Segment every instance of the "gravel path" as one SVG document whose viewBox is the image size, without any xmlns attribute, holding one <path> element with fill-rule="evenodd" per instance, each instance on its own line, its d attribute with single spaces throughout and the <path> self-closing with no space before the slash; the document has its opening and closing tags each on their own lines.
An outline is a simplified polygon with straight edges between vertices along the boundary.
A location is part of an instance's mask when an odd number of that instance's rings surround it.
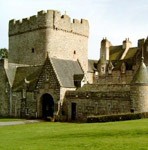
<svg viewBox="0 0 148 150">
<path fill-rule="evenodd" d="M 0 122 L 0 126 L 5 126 L 16 125 L 23 124 L 34 123 L 41 122 L 41 120 L 24 120 L 22 121 L 16 121 L 4 122 Z"/>
</svg>

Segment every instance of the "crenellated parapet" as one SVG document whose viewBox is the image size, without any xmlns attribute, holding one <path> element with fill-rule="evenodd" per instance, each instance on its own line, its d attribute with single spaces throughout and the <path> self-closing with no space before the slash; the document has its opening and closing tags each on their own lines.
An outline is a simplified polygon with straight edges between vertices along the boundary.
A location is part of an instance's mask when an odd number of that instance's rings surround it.
<svg viewBox="0 0 148 150">
<path fill-rule="evenodd" d="M 71 19 L 68 15 L 60 15 L 62 14 L 58 11 L 52 10 L 48 10 L 46 11 L 41 11 L 37 13 L 37 15 L 29 17 L 30 18 L 25 18 L 21 20 L 14 20 L 14 19 L 9 21 L 9 36 L 17 35 L 18 34 L 22 34 L 26 32 L 29 32 L 42 29 L 50 28 L 56 30 L 63 30 L 63 31 L 72 33 L 88 37 L 89 33 L 89 24 L 87 20 L 83 19 L 79 20 L 75 19 L 74 18 L 72 22 Z"/>
</svg>

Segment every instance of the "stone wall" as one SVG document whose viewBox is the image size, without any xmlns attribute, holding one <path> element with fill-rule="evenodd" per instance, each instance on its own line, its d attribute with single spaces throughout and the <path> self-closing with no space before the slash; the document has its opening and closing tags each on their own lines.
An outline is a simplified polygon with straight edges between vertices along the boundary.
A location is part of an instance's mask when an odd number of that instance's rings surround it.
<svg viewBox="0 0 148 150">
<path fill-rule="evenodd" d="M 0 116 L 8 116 L 9 114 L 9 97 L 8 99 L 9 95 L 9 86 L 8 82 L 4 68 L 4 60 L 0 60 Z"/>
<path fill-rule="evenodd" d="M 26 108 L 26 113 L 25 111 L 26 115 L 25 113 L 26 117 L 31 118 L 36 118 L 37 116 L 36 117 L 37 113 L 36 115 L 37 109 L 37 102 L 35 98 L 35 93 L 33 92 L 27 92 Z"/>
<path fill-rule="evenodd" d="M 108 84 L 127 84 L 131 83 L 132 79 L 133 79 L 133 75 L 134 75 L 133 71 L 131 70 L 126 71 L 123 75 L 120 70 L 118 71 L 112 71 L 112 74 L 103 76 L 95 76 L 94 74 L 94 82 L 100 84 L 105 84 L 103 83 Z"/>
<path fill-rule="evenodd" d="M 96 82 L 95 80 L 95 76 L 94 72 L 88 72 L 87 75 L 87 79 L 89 84 L 92 84 Z"/>
<path fill-rule="evenodd" d="M 130 91 L 130 84 L 86 84 L 81 88 L 76 91 L 82 92 L 80 91 L 84 92 L 82 91 L 87 91 L 90 92 L 88 91 L 101 92 L 123 92 Z"/>
<path fill-rule="evenodd" d="M 8 57 L 9 63 L 25 64 L 32 65 L 40 65 L 44 63 L 46 55 L 47 55 L 46 48 L 46 37 L 45 39 L 46 34 L 45 30 L 37 30 L 39 31 L 27 32 L 25 33 L 12 36 L 9 37 L 9 53 Z"/>
<path fill-rule="evenodd" d="M 99 88 L 98 89 L 94 88 L 93 90 L 91 87 L 91 91 L 87 90 L 81 91 L 68 91 L 66 94 L 65 104 L 67 105 L 67 119 L 70 120 L 71 120 L 72 114 L 72 103 L 75 103 L 76 105 L 76 120 L 81 121 L 86 121 L 87 116 L 96 115 L 103 115 L 114 114 L 125 113 L 130 112 L 131 108 L 130 94 L 129 87 L 130 89 L 129 85 L 126 85 L 125 88 L 122 84 L 121 86 L 116 85 L 108 86 L 109 85 L 102 87 L 104 86 L 95 85 Z"/>
<path fill-rule="evenodd" d="M 25 110 L 23 103 L 24 103 L 22 99 L 22 92 L 12 92 L 12 96 L 11 94 L 12 97 L 10 97 L 11 102 L 10 103 L 11 107 L 10 105 L 11 113 L 10 111 L 10 116 L 15 117 L 21 117 L 23 112 L 24 110 L 25 112 L 24 108 Z"/>
<path fill-rule="evenodd" d="M 78 59 L 81 65 L 81 66 L 85 73 L 87 72 L 88 68 L 88 39 L 87 37 L 72 33 L 74 34 L 61 30 L 56 30 L 48 29 L 47 32 L 47 36 L 49 37 L 47 40 L 47 50 L 50 57 L 60 58 L 61 59 L 72 60 L 76 61 Z"/>
<path fill-rule="evenodd" d="M 22 94 L 23 95 L 22 91 L 20 91 L 14 92 L 13 90 L 12 95 L 12 110 L 11 115 L 12 117 L 27 118 L 35 118 L 36 116 L 37 104 L 36 100 L 34 96 L 34 92 L 26 92 L 26 98 L 23 98 Z"/>
</svg>

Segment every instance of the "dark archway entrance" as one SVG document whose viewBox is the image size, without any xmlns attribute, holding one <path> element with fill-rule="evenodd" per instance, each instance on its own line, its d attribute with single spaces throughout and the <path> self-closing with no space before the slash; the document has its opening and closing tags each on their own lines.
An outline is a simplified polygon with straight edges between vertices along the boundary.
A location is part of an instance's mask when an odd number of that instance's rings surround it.
<svg viewBox="0 0 148 150">
<path fill-rule="evenodd" d="M 53 98 L 50 94 L 46 93 L 47 94 L 42 95 L 41 99 L 42 105 L 42 118 L 45 119 L 49 119 L 53 118 L 54 112 L 54 102 Z"/>
</svg>

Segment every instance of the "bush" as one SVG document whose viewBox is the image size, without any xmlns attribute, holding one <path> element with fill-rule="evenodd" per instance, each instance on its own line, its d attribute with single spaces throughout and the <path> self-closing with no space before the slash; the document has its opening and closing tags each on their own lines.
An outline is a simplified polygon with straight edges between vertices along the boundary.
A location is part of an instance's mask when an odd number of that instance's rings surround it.
<svg viewBox="0 0 148 150">
<path fill-rule="evenodd" d="M 88 123 L 103 122 L 108 122 L 117 121 L 132 120 L 146 118 L 148 118 L 148 112 L 145 112 L 141 113 L 134 113 L 124 114 L 110 115 L 96 116 L 89 116 L 87 117 L 87 121 Z"/>
</svg>

